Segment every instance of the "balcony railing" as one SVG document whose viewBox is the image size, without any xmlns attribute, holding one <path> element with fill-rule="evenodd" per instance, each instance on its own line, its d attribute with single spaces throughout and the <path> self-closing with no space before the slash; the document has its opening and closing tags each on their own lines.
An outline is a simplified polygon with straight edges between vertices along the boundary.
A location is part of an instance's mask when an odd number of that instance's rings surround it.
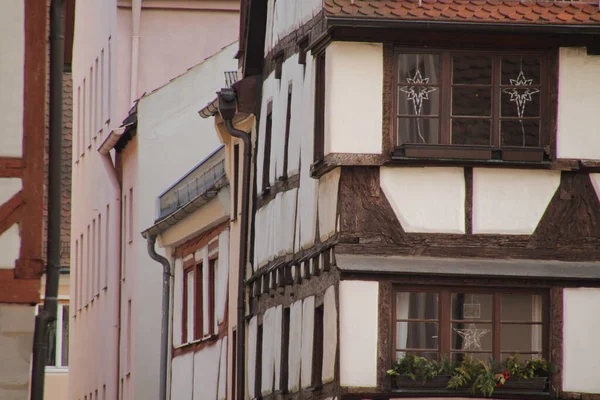
<svg viewBox="0 0 600 400">
<path fill-rule="evenodd" d="M 219 188 L 226 183 L 225 164 L 225 151 L 224 146 L 221 146 L 176 183 L 159 196 L 158 200 L 159 204 L 159 213 L 157 221 L 171 214 L 199 196 L 203 195 Z"/>
</svg>

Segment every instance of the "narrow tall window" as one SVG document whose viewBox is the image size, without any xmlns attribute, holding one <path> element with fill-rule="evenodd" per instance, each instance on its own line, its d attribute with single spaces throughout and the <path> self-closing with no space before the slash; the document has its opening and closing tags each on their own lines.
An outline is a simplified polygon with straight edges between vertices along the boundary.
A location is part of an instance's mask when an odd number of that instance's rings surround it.
<svg viewBox="0 0 600 400">
<path fill-rule="evenodd" d="M 234 329 L 232 335 L 232 354 L 233 352 L 232 361 L 233 359 L 232 366 L 232 377 L 231 386 L 232 400 L 236 400 L 237 396 L 237 388 L 236 384 L 237 374 L 237 331 L 238 330 Z"/>
<path fill-rule="evenodd" d="M 94 130 L 93 134 L 95 138 L 100 129 L 99 110 L 102 105 L 100 101 L 100 93 L 98 89 L 99 87 L 99 58 L 96 58 L 95 63 L 95 76 L 94 85 L 95 83 L 94 92 Z"/>
<path fill-rule="evenodd" d="M 192 267 L 184 270 L 183 300 L 183 317 L 182 342 L 184 343 L 191 342 L 194 337 L 194 322 L 195 308 L 194 299 L 195 285 L 194 268 Z"/>
<path fill-rule="evenodd" d="M 93 288 L 92 283 L 93 271 L 91 271 L 91 245 L 90 240 L 91 226 L 89 225 L 87 226 L 86 245 L 86 265 L 85 263 L 86 274 L 85 279 L 86 277 L 86 306 L 90 301 L 92 296 L 92 292 Z"/>
<path fill-rule="evenodd" d="M 216 303 L 215 280 L 217 275 L 218 267 L 218 258 L 215 258 L 209 261 L 210 268 L 209 266 L 208 289 L 209 289 L 208 298 L 208 312 L 209 334 L 217 334 L 218 331 L 216 315 Z"/>
<path fill-rule="evenodd" d="M 127 239 L 128 231 L 128 217 L 127 212 L 128 210 L 127 195 L 123 195 L 122 208 L 122 219 L 123 223 L 122 232 L 122 239 L 124 246 L 125 244 Z M 124 257 L 124 253 L 123 251 L 123 255 Z"/>
<path fill-rule="evenodd" d="M 109 37 L 108 42 L 108 50 L 107 71 L 108 75 L 107 82 L 107 106 L 106 119 L 107 117 L 106 123 L 110 123 L 112 108 L 112 56 L 111 37 Z"/>
<path fill-rule="evenodd" d="M 100 118 L 99 122 L 100 128 L 102 130 L 105 119 L 105 95 L 104 97 L 105 89 L 105 60 L 104 49 L 102 49 L 100 59 L 100 77 L 101 81 L 100 86 Z"/>
<path fill-rule="evenodd" d="M 261 397 L 262 373 L 262 363 L 263 341 L 263 324 L 259 324 L 257 332 L 257 341 L 256 345 L 257 347 L 256 352 L 255 387 L 255 397 Z"/>
<path fill-rule="evenodd" d="M 132 300 L 130 299 L 128 300 L 127 319 L 127 372 L 130 372 L 131 370 L 132 338 Z"/>
<path fill-rule="evenodd" d="M 94 108 L 94 78 L 93 65 L 89 71 L 89 100 L 88 107 L 89 105 L 88 130 L 88 146 L 91 147 L 92 141 L 94 134 L 94 120 L 93 122 L 94 114 L 93 112 Z"/>
<path fill-rule="evenodd" d="M 91 238 L 91 246 L 92 250 L 91 255 L 91 262 L 90 264 L 91 268 L 90 272 L 91 288 L 90 296 L 93 302 L 94 297 L 96 293 L 95 288 L 96 290 L 96 260 L 97 262 L 96 253 L 96 219 L 93 219 L 92 223 Z"/>
<path fill-rule="evenodd" d="M 316 76 L 314 121 L 315 124 L 314 129 L 314 160 L 315 162 L 323 160 L 324 156 L 324 149 L 325 109 L 325 74 L 326 70 L 325 65 L 325 53 L 317 55 L 316 60 Z"/>
<path fill-rule="evenodd" d="M 315 309 L 314 320 L 313 350 L 312 365 L 312 386 L 320 386 L 322 382 L 323 347 L 323 327 L 324 309 L 322 305 Z"/>
<path fill-rule="evenodd" d="M 83 79 L 82 102 L 82 109 L 81 107 L 82 112 L 81 135 L 82 141 L 81 154 L 84 154 L 87 145 L 86 136 L 87 138 L 87 133 L 86 129 L 87 125 L 86 112 L 86 78 Z"/>
<path fill-rule="evenodd" d="M 74 302 L 75 310 L 76 310 L 80 309 L 78 307 L 80 303 L 80 300 L 78 294 L 78 286 L 79 278 L 81 271 L 80 271 L 79 246 L 79 241 L 77 238 L 75 241 L 75 272 L 74 277 L 75 285 L 73 293 L 74 293 Z"/>
<path fill-rule="evenodd" d="M 46 364 L 47 367 L 58 368 L 64 368 L 68 367 L 68 354 L 69 332 L 69 305 L 59 304 L 57 308 L 57 319 L 48 325 L 48 336 Z M 36 313 L 38 312 L 36 308 Z"/>
<path fill-rule="evenodd" d="M 281 357 L 280 374 L 280 385 L 279 389 L 283 395 L 284 394 L 287 393 L 288 387 L 289 354 L 289 345 L 290 323 L 290 308 L 288 307 L 283 309 L 282 332 Z"/>
<path fill-rule="evenodd" d="M 286 119 L 286 123 L 284 143 L 284 155 L 282 176 L 281 176 L 280 180 L 287 180 L 288 176 L 289 149 L 289 144 L 291 124 L 292 98 L 292 84 L 290 84 L 288 90 L 287 104 Z"/>
<path fill-rule="evenodd" d="M 133 238 L 133 228 L 134 230 L 133 221 L 133 214 L 134 216 L 133 209 L 133 188 L 129 188 L 129 208 L 128 213 L 129 211 L 128 230 L 128 242 L 132 244 Z"/>
<path fill-rule="evenodd" d="M 194 306 L 195 312 L 193 315 L 194 321 L 194 328 L 192 331 L 194 340 L 202 338 L 205 326 L 208 330 L 208 322 L 204 319 L 208 316 L 204 311 L 204 305 L 208 303 L 208 301 L 205 302 L 204 295 L 208 290 L 208 289 L 204 292 L 204 285 L 205 283 L 203 266 L 202 261 L 196 265 L 195 283 L 195 287 L 193 295 L 195 302 Z"/>
<path fill-rule="evenodd" d="M 239 172 L 240 164 L 239 166 L 240 149 L 239 144 L 235 144 L 233 154 L 233 185 L 234 183 L 233 192 L 233 200 L 232 198 L 233 208 L 232 217 L 234 220 L 237 219 L 238 210 L 239 194 Z"/>
<path fill-rule="evenodd" d="M 82 307 L 84 302 L 84 293 L 83 289 L 84 281 L 83 277 L 86 266 L 84 264 L 84 254 L 83 256 L 84 248 L 84 235 L 81 233 L 79 242 L 80 248 L 79 254 L 80 256 L 80 270 L 77 287 L 78 291 L 79 302 L 78 303 L 80 311 Z"/>
<path fill-rule="evenodd" d="M 272 103 L 267 104 L 267 114 L 265 134 L 264 152 L 262 182 L 262 189 L 263 191 L 267 190 L 270 186 L 270 172 L 271 150 L 272 124 Z"/>
<path fill-rule="evenodd" d="M 82 131 L 81 127 L 82 119 L 81 114 L 82 116 L 82 101 L 81 86 L 78 86 L 77 91 L 77 111 L 76 115 L 77 121 L 77 132 L 75 136 L 76 140 L 75 145 L 73 146 L 74 152 L 75 159 L 79 159 L 79 157 L 82 152 L 83 145 L 82 140 Z"/>
</svg>

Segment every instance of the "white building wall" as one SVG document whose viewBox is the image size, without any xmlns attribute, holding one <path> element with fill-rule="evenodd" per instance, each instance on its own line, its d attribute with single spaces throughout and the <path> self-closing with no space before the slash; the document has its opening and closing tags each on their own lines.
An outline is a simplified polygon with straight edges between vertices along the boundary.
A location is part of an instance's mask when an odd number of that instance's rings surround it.
<svg viewBox="0 0 600 400">
<path fill-rule="evenodd" d="M 194 356 L 192 352 L 181 356 L 176 357 L 172 360 L 171 375 L 171 387 L 170 400 L 190 400 L 193 396 L 193 368 Z"/>
<path fill-rule="evenodd" d="M 586 48 L 561 48 L 559 52 L 557 138 L 557 157 L 562 158 L 589 159 L 600 159 L 600 136 L 598 132 L 597 125 L 592 122 L 595 118 L 600 107 L 600 76 L 598 72 L 600 68 L 600 57 L 587 55 Z"/>
<path fill-rule="evenodd" d="M 302 322 L 301 365 L 301 387 L 305 389 L 312 385 L 312 368 L 314 333 L 315 298 L 314 295 L 303 299 Z"/>
<path fill-rule="evenodd" d="M 383 44 L 377 43 L 333 42 L 326 49 L 325 98 L 325 134 L 324 153 L 371 153 L 378 154 L 382 152 L 382 116 L 383 74 Z"/>
<path fill-rule="evenodd" d="M 331 286 L 325 290 L 323 310 L 324 312 L 323 318 L 324 322 L 323 327 L 323 355 L 322 378 L 323 383 L 327 383 L 333 381 L 335 378 L 335 368 L 337 352 L 338 328 L 338 318 L 336 302 L 336 294 L 334 286 Z"/>
<path fill-rule="evenodd" d="M 358 281 L 341 281 L 339 287 L 339 307 L 340 351 L 340 385 L 348 387 L 377 387 L 377 348 L 378 326 L 378 292 L 379 286 L 378 282 Z"/>
<path fill-rule="evenodd" d="M 465 233 L 465 217 L 464 213 L 465 193 L 464 173 L 462 168 L 444 168 L 436 167 L 420 168 L 380 167 L 380 185 L 403 228 L 407 232 L 446 233 Z"/>
<path fill-rule="evenodd" d="M 265 55 L 282 39 L 286 36 L 318 14 L 322 9 L 322 0 L 283 1 L 268 0 L 267 15 L 267 24 L 265 42 Z"/>
<path fill-rule="evenodd" d="M 0 15 L 0 48 L 3 54 L 0 69 L 0 107 L 2 111 L 2 144 L 0 148 L 0 156 L 20 157 L 22 154 L 24 78 L 24 64 L 25 28 L 24 1 L 13 1 L 4 3 Z"/>
<path fill-rule="evenodd" d="M 302 312 L 303 314 L 302 299 L 290 305 L 290 327 L 289 342 L 288 365 L 288 390 L 292 393 L 297 392 L 300 388 L 300 381 L 302 350 L 302 327 L 303 321 Z"/>
<path fill-rule="evenodd" d="M 538 224 L 560 183 L 560 171 L 555 171 L 473 168 L 473 233 L 496 234 L 533 234 Z"/>
<path fill-rule="evenodd" d="M 598 379 L 600 375 L 600 362 L 597 351 L 593 350 L 597 348 L 597 340 L 600 329 L 600 288 L 565 288 L 563 294 L 563 385 L 562 389 L 569 392 L 600 393 L 600 383 Z"/>
</svg>

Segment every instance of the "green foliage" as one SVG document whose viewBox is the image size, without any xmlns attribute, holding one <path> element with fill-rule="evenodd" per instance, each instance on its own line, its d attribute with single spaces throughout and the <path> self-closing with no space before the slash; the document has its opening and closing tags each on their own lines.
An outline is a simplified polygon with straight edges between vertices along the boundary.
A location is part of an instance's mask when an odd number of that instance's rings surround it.
<svg viewBox="0 0 600 400">
<path fill-rule="evenodd" d="M 551 371 L 549 363 L 545 360 L 539 358 L 522 362 L 517 355 L 510 356 L 502 363 L 493 360 L 483 361 L 467 356 L 459 363 L 454 363 L 446 358 L 441 361 L 431 360 L 412 354 L 407 354 L 402 358 L 397 360 L 392 369 L 388 370 L 387 374 L 391 376 L 407 376 L 416 381 L 424 382 L 437 376 L 450 376 L 447 387 L 449 389 L 457 389 L 469 387 L 469 393 L 480 394 L 487 397 L 491 396 L 496 388 L 503 386 L 507 380 L 525 380 L 537 377 L 548 377 Z"/>
</svg>

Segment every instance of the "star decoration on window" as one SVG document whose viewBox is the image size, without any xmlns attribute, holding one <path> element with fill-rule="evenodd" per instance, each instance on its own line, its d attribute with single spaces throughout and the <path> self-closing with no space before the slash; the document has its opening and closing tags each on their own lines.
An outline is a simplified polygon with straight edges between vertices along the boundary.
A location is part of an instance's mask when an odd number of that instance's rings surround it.
<svg viewBox="0 0 600 400">
<path fill-rule="evenodd" d="M 469 324 L 467 329 L 454 329 L 454 331 L 463 338 L 462 350 L 482 350 L 481 338 L 485 335 L 491 331 L 488 329 L 481 329 L 477 328 L 475 324 Z"/>
<path fill-rule="evenodd" d="M 539 89 L 533 88 L 520 89 L 516 88 L 509 88 L 503 89 L 503 92 L 510 95 L 510 101 L 515 103 L 517 108 L 517 114 L 519 118 L 523 118 L 526 105 L 533 100 L 532 97 L 533 94 L 539 93 Z M 511 85 L 522 87 L 531 86 L 533 82 L 533 79 L 526 79 L 523 71 L 520 71 L 517 79 L 509 79 Z"/>
<path fill-rule="evenodd" d="M 415 115 L 421 115 L 422 111 L 423 101 L 425 100 L 429 100 L 429 93 L 433 92 L 438 89 L 434 87 L 426 87 L 418 86 L 420 87 L 410 86 L 399 87 L 401 91 L 407 94 L 407 100 L 413 102 L 413 106 Z M 418 69 L 413 78 L 407 78 L 407 83 L 422 84 L 428 84 L 430 79 L 431 78 L 423 78 L 421 73 Z"/>
</svg>

